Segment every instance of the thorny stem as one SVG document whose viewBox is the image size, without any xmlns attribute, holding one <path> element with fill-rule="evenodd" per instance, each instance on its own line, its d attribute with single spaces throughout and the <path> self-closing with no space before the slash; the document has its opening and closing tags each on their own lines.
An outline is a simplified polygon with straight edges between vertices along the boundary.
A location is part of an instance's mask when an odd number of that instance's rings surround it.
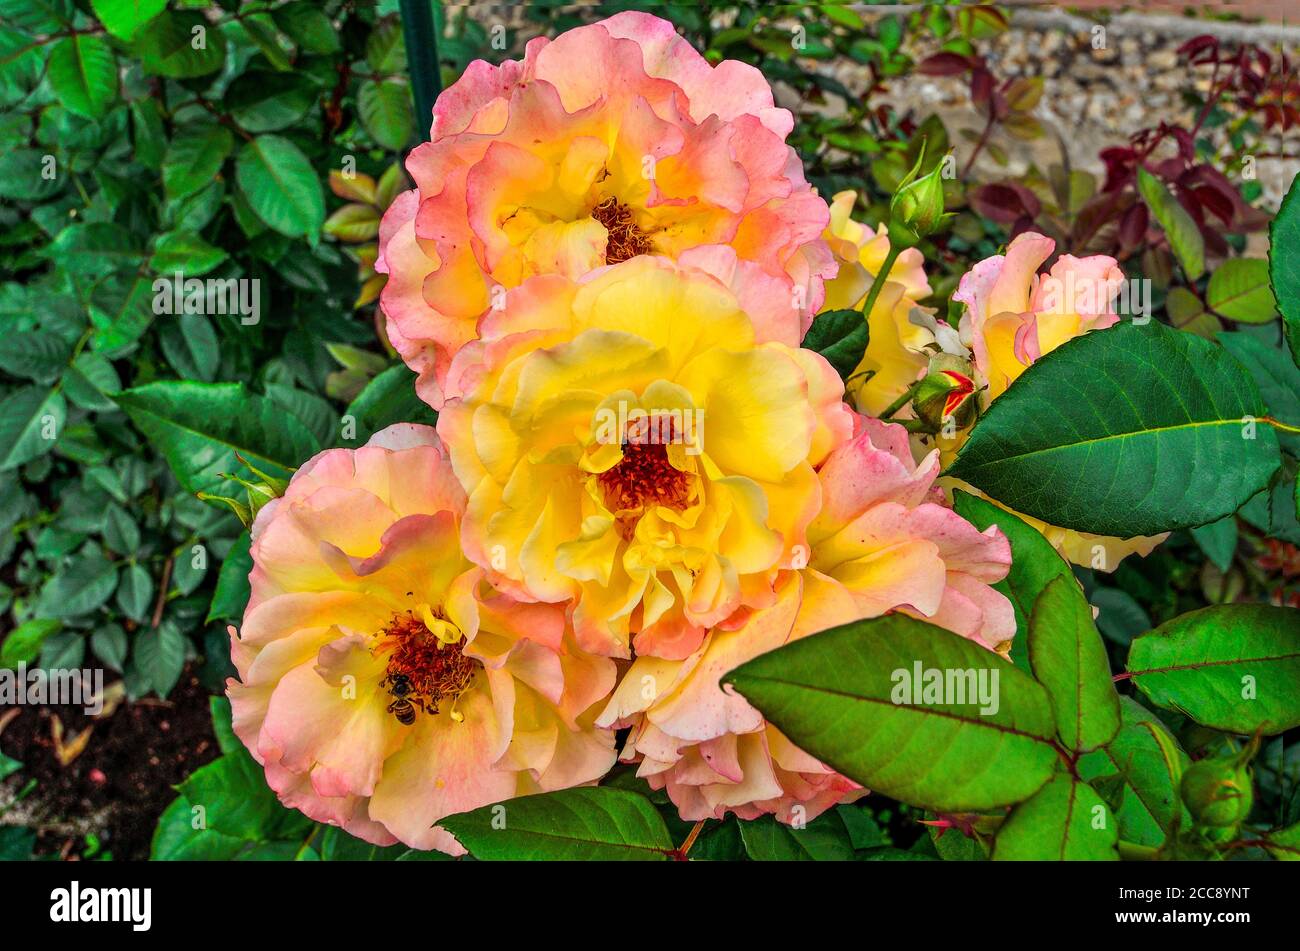
<svg viewBox="0 0 1300 951">
<path fill-rule="evenodd" d="M 706 821 L 702 819 L 696 822 L 681 846 L 674 853 L 675 858 L 682 861 L 687 860 L 689 851 L 698 837 Z"/>
</svg>

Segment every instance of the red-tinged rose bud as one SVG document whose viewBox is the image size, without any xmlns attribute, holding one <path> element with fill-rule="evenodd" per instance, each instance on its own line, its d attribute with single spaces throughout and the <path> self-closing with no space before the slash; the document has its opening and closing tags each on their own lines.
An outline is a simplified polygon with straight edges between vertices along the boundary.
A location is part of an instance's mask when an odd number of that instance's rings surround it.
<svg viewBox="0 0 1300 951">
<path fill-rule="evenodd" d="M 967 362 L 951 355 L 943 354 L 932 359 L 929 372 L 917 386 L 912 401 L 917 417 L 936 432 L 950 425 L 962 430 L 973 422 L 976 413 L 975 384 L 972 370 Z"/>
</svg>

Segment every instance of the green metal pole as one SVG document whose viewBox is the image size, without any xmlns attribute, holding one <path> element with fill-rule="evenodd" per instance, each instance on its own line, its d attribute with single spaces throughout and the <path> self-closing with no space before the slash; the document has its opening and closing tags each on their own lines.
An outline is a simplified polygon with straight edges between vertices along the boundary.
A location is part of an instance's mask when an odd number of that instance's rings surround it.
<svg viewBox="0 0 1300 951">
<path fill-rule="evenodd" d="M 416 115 L 416 122 L 422 143 L 429 140 L 433 105 L 441 89 L 441 82 L 432 4 L 435 0 L 400 0 L 401 18 Z"/>
</svg>

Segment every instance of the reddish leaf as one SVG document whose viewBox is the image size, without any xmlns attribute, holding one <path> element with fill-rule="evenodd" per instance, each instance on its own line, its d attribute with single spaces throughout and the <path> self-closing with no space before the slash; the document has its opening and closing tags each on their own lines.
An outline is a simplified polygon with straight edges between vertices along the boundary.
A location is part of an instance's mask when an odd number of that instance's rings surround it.
<svg viewBox="0 0 1300 951">
<path fill-rule="evenodd" d="M 1139 245 L 1145 236 L 1149 222 L 1149 216 L 1146 204 L 1142 201 L 1133 204 L 1123 216 L 1120 221 L 1118 232 L 1118 238 L 1121 245 L 1126 250 L 1134 248 Z"/>
<path fill-rule="evenodd" d="M 1185 56 L 1190 64 L 1207 63 L 1215 61 L 1218 56 L 1219 44 L 1217 38 L 1208 34 L 1202 34 L 1187 41 L 1177 49 L 1178 55 Z"/>
<path fill-rule="evenodd" d="M 971 58 L 959 54 L 948 52 L 941 52 L 926 58 L 917 65 L 917 71 L 923 75 L 942 76 L 959 75 L 973 68 L 974 62 Z"/>
<path fill-rule="evenodd" d="M 1208 186 L 1192 189 L 1191 193 L 1204 209 L 1215 215 L 1226 225 L 1232 223 L 1234 210 L 1233 204 L 1216 190 Z"/>
<path fill-rule="evenodd" d="M 1017 223 L 1020 218 L 1035 219 L 1041 210 L 1041 203 L 1034 193 L 1018 183 L 996 183 L 979 186 L 970 193 L 970 204 L 976 212 L 998 223 L 1007 224 Z"/>
</svg>

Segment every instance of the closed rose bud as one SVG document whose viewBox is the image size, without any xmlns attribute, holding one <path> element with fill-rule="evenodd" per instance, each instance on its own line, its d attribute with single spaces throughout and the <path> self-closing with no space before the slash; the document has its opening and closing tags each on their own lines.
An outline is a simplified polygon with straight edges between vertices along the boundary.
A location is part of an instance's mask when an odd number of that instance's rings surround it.
<svg viewBox="0 0 1300 951">
<path fill-rule="evenodd" d="M 964 429 L 974 421 L 976 412 L 975 385 L 971 366 L 959 357 L 943 354 L 932 359 L 929 373 L 920 381 L 914 394 L 912 403 L 917 416 L 936 432 L 948 425 L 950 420 L 958 429 Z"/>
<path fill-rule="evenodd" d="M 942 166 L 938 163 L 928 174 L 916 177 L 924 158 L 923 154 L 891 199 L 889 229 L 891 243 L 898 247 L 913 247 L 923 238 L 935 232 L 946 217 L 943 186 L 940 171 Z"/>
<path fill-rule="evenodd" d="M 1241 822 L 1245 821 L 1253 805 L 1253 792 L 1248 763 L 1257 748 L 1257 743 L 1252 743 L 1234 757 L 1207 759 L 1194 763 L 1183 773 L 1180 790 L 1183 801 L 1198 826 L 1203 827 L 1211 838 L 1218 840 L 1230 839 Z"/>
</svg>

